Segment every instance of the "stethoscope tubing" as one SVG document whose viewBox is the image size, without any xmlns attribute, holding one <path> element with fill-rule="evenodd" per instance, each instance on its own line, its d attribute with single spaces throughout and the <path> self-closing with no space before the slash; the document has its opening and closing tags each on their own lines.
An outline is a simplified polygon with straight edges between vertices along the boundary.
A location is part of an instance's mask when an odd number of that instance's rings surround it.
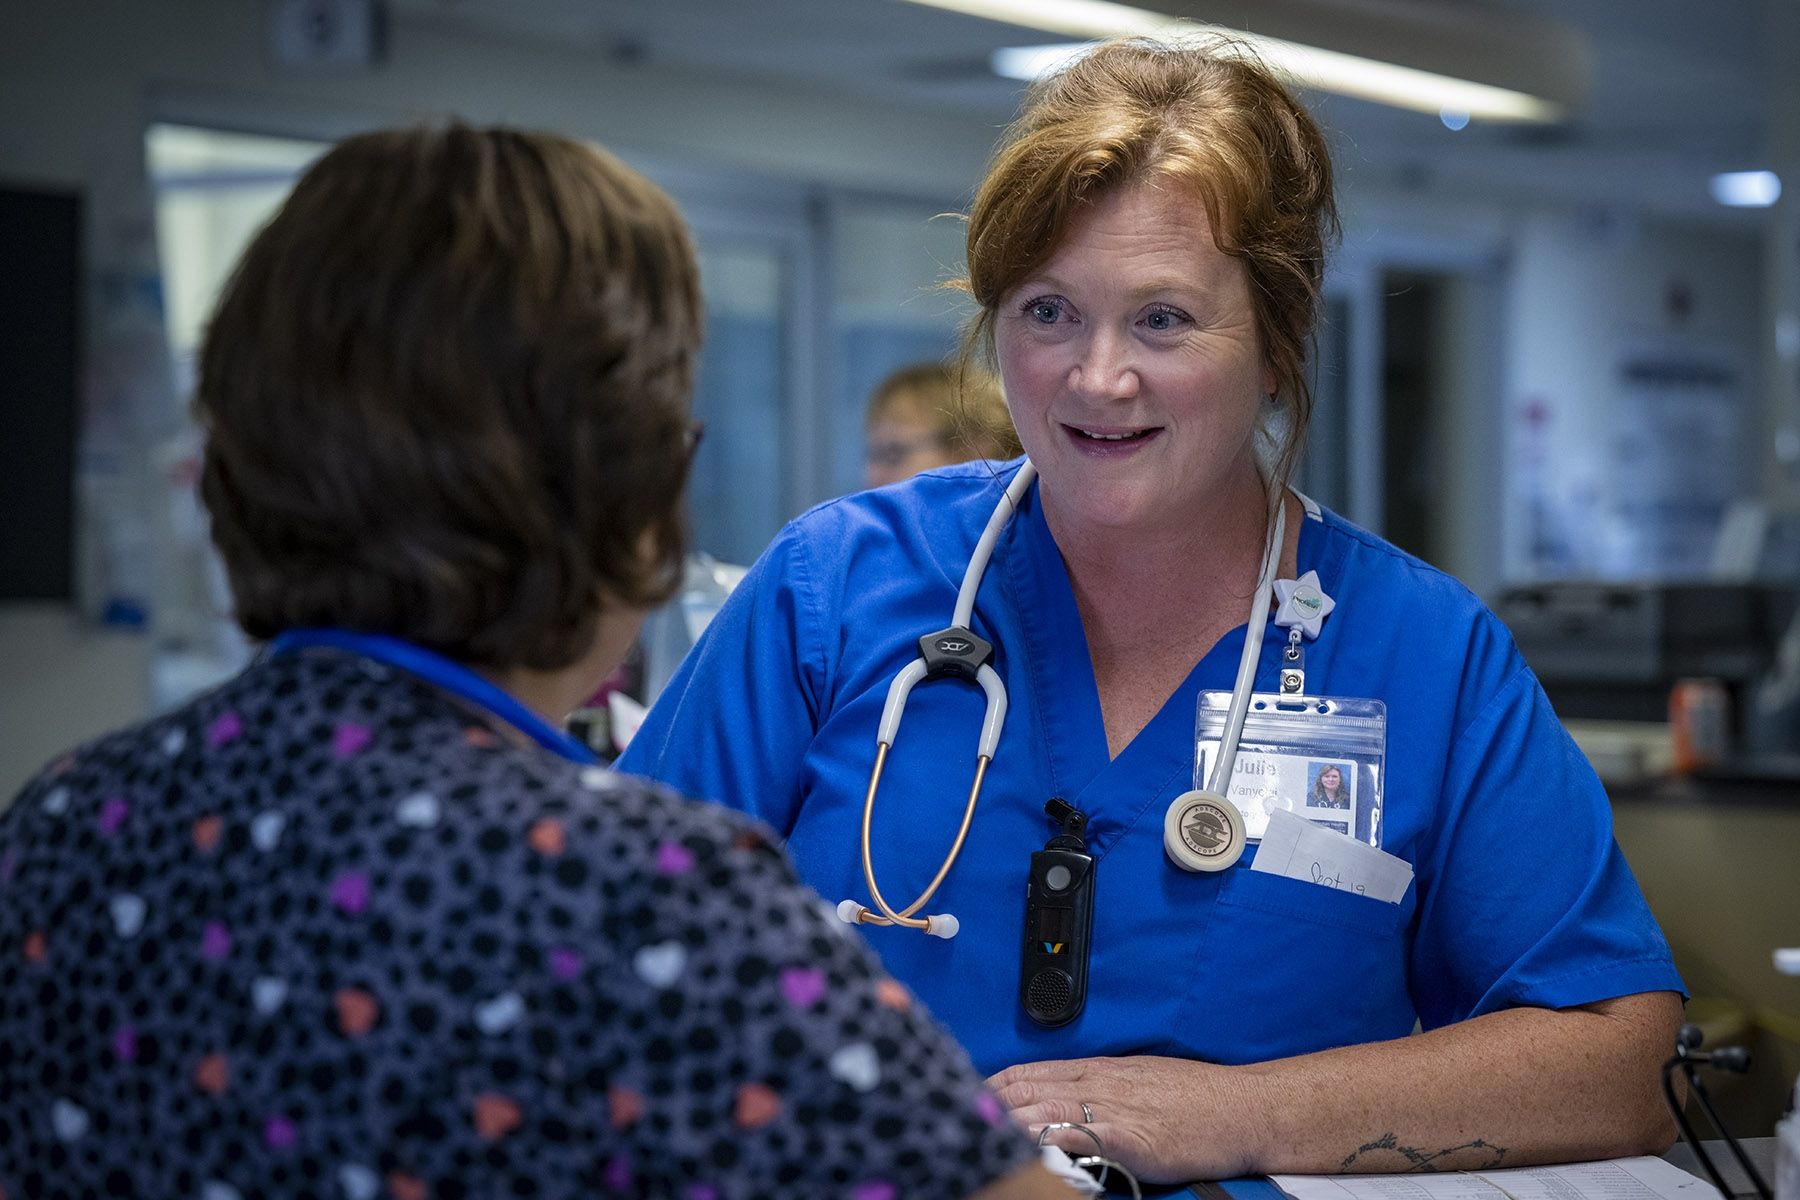
<svg viewBox="0 0 1800 1200">
<path fill-rule="evenodd" d="M 871 835 L 873 803 L 889 747 L 883 744 L 878 747 L 877 757 L 864 807 L 861 829 L 861 846 L 864 877 L 880 916 L 863 911 L 857 920 L 869 924 L 906 926 L 947 937 L 955 935 L 957 922 L 947 914 L 919 919 L 912 916 L 927 903 L 946 877 L 961 851 L 969 830 L 990 760 L 986 755 L 978 758 L 974 782 L 954 841 L 933 878 L 917 898 L 905 908 L 896 912 L 881 893 L 874 874 Z"/>
<path fill-rule="evenodd" d="M 986 700 L 979 740 L 975 776 L 955 839 L 930 883 L 913 902 L 898 911 L 886 900 L 877 883 L 872 852 L 872 822 L 875 801 L 888 753 L 897 738 L 906 703 L 914 687 L 927 677 L 927 665 L 921 655 L 900 671 L 889 686 L 877 732 L 877 755 L 864 801 L 860 835 L 860 851 L 864 878 L 879 915 L 848 900 L 839 909 L 851 922 L 905 926 L 944 937 L 954 936 L 958 923 L 947 914 L 919 918 L 912 916 L 927 904 L 961 853 L 988 769 L 997 749 L 1009 705 L 1004 684 L 990 665 L 982 664 L 975 673 Z M 998 540 L 1037 475 L 1034 466 L 1026 459 L 1005 490 L 986 523 L 969 560 L 958 593 L 951 625 L 968 629 L 972 620 L 975 598 Z"/>
<path fill-rule="evenodd" d="M 1254 687 L 1255 672 L 1259 663 L 1266 631 L 1275 577 L 1278 573 L 1285 537 L 1286 510 L 1285 495 L 1277 493 L 1271 532 L 1265 547 L 1257 588 L 1253 601 L 1218 757 L 1208 784 L 1213 793 L 1224 797 L 1235 762 Z"/>
<path fill-rule="evenodd" d="M 946 937 L 953 936 L 958 924 L 950 914 L 914 918 L 941 885 L 964 845 L 989 764 L 997 750 L 1007 708 L 1005 686 L 991 666 L 983 664 L 975 674 L 988 702 L 979 739 L 975 779 L 954 842 L 929 885 L 912 903 L 897 911 L 887 901 L 877 885 L 872 852 L 872 826 L 874 805 L 889 750 L 896 741 L 907 701 L 916 685 L 928 678 L 924 656 L 912 660 L 892 679 L 877 729 L 877 755 L 864 801 L 859 844 L 864 877 L 879 915 L 848 899 L 839 906 L 840 916 L 848 922 L 904 926 Z M 1268 622 L 1271 599 L 1285 538 L 1285 494 L 1277 493 L 1218 759 L 1209 782 L 1212 791 L 1222 797 L 1230 778 L 1254 688 L 1254 681 Z M 975 598 L 999 537 L 1021 504 L 1037 473 L 1027 458 L 990 514 L 969 560 L 958 591 L 952 627 L 971 630 Z"/>
<path fill-rule="evenodd" d="M 1007 524 L 1019 508 L 1037 473 L 1033 464 L 1027 458 L 1004 492 L 1002 500 L 991 514 L 972 554 L 959 589 L 952 625 L 970 628 L 976 595 L 997 541 Z"/>
</svg>

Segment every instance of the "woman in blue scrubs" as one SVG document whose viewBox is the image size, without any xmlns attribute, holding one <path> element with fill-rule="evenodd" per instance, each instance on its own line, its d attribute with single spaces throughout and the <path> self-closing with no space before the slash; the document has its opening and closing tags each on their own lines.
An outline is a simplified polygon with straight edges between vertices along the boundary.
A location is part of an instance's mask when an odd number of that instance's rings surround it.
<svg viewBox="0 0 1800 1200">
<path fill-rule="evenodd" d="M 1144 1179 L 1168 1181 L 1274 1171 L 1467 1169 L 1660 1150 L 1674 1135 L 1656 1085 L 1680 1015 L 1680 977 L 1612 837 L 1606 796 L 1498 621 L 1462 585 L 1286 488 L 1311 412 L 1303 369 L 1335 214 L 1327 147 L 1307 112 L 1259 65 L 1227 52 L 1116 42 L 1039 86 L 1002 146 L 970 213 L 967 286 L 980 307 L 969 348 L 997 360 L 1021 442 L 1038 473 L 997 542 L 972 613 L 1012 703 L 965 846 L 928 909 L 958 917 L 956 937 L 864 926 L 885 963 L 960 1037 L 1024 1124 L 1081 1124 Z M 1021 464 L 965 464 L 820 506 L 785 528 L 702 639 L 640 732 L 623 765 L 753 812 L 782 833 L 803 877 L 828 898 L 871 905 L 858 842 L 888 683 L 918 654 L 917 638 L 945 626 L 979 535 Z M 1197 695 L 1231 688 L 1276 508 L 1285 513 L 1278 578 L 1314 573 L 1337 605 L 1305 652 L 1308 693 L 1382 699 L 1388 715 L 1382 848 L 1411 865 L 1415 881 L 1395 904 L 1251 869 L 1255 846 L 1230 870 L 1190 874 L 1164 856 L 1164 809 L 1193 783 Z M 985 702 L 980 688 L 934 681 L 917 689 L 886 763 L 869 843 L 885 894 L 903 903 L 930 882 L 962 819 Z M 1034 1024 L 1017 1000 L 1028 861 L 1053 832 L 1043 807 L 1054 796 L 1088 814 L 1087 848 L 1097 859 L 1089 995 L 1080 1016 L 1057 1029 Z M 1261 641 L 1256 688 L 1273 691 L 1285 638 Z M 1083 1130 L 1056 1128 L 1060 1145 L 1088 1148 Z"/>
</svg>

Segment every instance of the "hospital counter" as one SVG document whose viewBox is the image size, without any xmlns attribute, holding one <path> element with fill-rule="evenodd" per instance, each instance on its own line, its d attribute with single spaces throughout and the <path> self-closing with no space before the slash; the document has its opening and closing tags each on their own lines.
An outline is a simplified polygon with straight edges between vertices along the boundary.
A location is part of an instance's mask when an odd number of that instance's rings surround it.
<svg viewBox="0 0 1800 1200">
<path fill-rule="evenodd" d="M 1284 1194 L 1265 1176 L 1213 1182 L 1200 1182 L 1181 1189 L 1145 1189 L 1146 1200 L 1180 1197 L 1196 1197 L 1200 1200 L 1283 1200 Z M 1726 1184 L 1732 1200 L 1760 1200 L 1754 1184 L 1739 1166 L 1723 1141 L 1702 1138 L 1704 1148 Z M 1776 1141 L 1774 1137 L 1740 1138 L 1740 1145 L 1766 1181 L 1772 1181 L 1775 1173 Z M 1672 1164 L 1700 1179 L 1708 1178 L 1692 1150 L 1684 1143 L 1678 1142 L 1662 1157 Z M 1110 1195 L 1124 1194 L 1116 1188 Z"/>
<path fill-rule="evenodd" d="M 1616 836 L 1670 942 L 1676 962 L 1693 997 L 1688 1016 L 1708 1030 L 1708 1044 L 1747 1044 L 1753 1053 L 1752 1071 L 1743 1078 L 1708 1074 L 1708 1084 L 1736 1135 L 1769 1136 L 1800 1073 L 1800 979 L 1777 974 L 1771 961 L 1774 948 L 1800 945 L 1800 778 L 1715 776 L 1661 777 L 1628 784 L 1610 783 Z"/>
</svg>

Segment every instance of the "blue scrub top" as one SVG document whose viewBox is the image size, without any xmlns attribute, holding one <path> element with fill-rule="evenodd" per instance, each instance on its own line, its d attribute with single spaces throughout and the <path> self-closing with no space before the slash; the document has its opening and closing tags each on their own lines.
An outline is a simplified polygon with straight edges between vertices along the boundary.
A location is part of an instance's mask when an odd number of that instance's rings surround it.
<svg viewBox="0 0 1800 1200">
<path fill-rule="evenodd" d="M 1001 538 L 975 604 L 973 629 L 992 642 L 1011 708 L 963 853 L 927 911 L 955 913 L 962 929 L 952 941 L 892 928 L 860 927 L 890 972 L 910 985 L 965 1045 L 983 1073 L 1028 1060 L 1161 1053 L 1235 1065 L 1402 1035 L 1514 1005 L 1565 1007 L 1643 991 L 1682 989 L 1667 947 L 1612 836 L 1608 800 L 1499 621 L 1455 580 L 1310 503 L 1297 548 L 1299 571 L 1315 570 L 1337 605 L 1305 658 L 1309 694 L 1382 698 L 1389 718 L 1383 848 L 1414 865 L 1415 884 L 1397 905 L 1249 869 L 1255 850 L 1221 874 L 1188 874 L 1164 858 L 1164 808 L 1192 784 L 1197 694 L 1232 688 L 1245 628 L 1226 633 L 1121 755 L 1110 761 L 1090 658 L 1069 579 L 1033 488 Z M 1016 464 L 968 463 L 815 507 L 780 533 L 713 622 L 651 712 L 620 766 L 757 815 L 783 835 L 801 876 L 828 900 L 870 902 L 860 866 L 858 829 L 888 683 L 917 653 L 917 637 L 948 625 L 967 559 Z M 916 687 L 884 773 L 872 829 L 877 878 L 891 904 L 908 904 L 931 878 L 953 839 L 971 781 L 984 701 L 979 687 L 940 679 Z M 1028 859 L 1054 832 L 1042 806 L 1055 795 L 1085 810 L 1098 867 L 1089 998 L 1083 1015 L 1062 1029 L 1042 1029 L 1023 1015 L 1017 997 Z M 1263 644 L 1256 686 L 1274 691 L 1286 632 L 1272 627 Z"/>
</svg>

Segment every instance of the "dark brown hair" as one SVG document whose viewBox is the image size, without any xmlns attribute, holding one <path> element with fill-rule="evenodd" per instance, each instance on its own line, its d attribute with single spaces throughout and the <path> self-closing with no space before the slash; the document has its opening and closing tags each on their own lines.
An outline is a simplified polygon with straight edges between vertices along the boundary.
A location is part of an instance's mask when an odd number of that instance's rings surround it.
<svg viewBox="0 0 1800 1200">
<path fill-rule="evenodd" d="M 992 354 L 993 320 L 1003 297 L 1053 257 L 1085 204 L 1117 189 L 1152 178 L 1187 186 L 1208 217 L 1215 244 L 1246 264 L 1261 341 L 1278 383 L 1279 426 L 1264 431 L 1276 440 L 1273 484 L 1285 484 L 1303 444 L 1313 405 L 1304 365 L 1317 318 L 1327 245 L 1339 232 L 1328 150 L 1319 128 L 1294 96 L 1240 44 L 1226 39 L 1177 46 L 1134 38 L 1105 43 L 1031 89 L 1021 115 L 1009 128 L 971 208 L 967 240 L 968 290 L 982 308 L 964 335 L 964 359 Z"/>
<path fill-rule="evenodd" d="M 965 457 L 1009 459 L 1022 453 L 998 379 L 992 372 L 971 364 L 957 365 L 929 362 L 901 367 L 884 378 L 872 394 L 865 413 L 866 428 L 892 416 L 929 426 L 947 450 Z"/>
<path fill-rule="evenodd" d="M 648 606 L 672 594 L 687 541 L 681 494 L 688 464 L 688 403 L 703 319 L 693 250 L 678 211 L 659 189 L 602 151 L 555 135 L 455 126 L 364 134 L 341 143 L 315 164 L 245 254 L 224 292 L 202 348 L 196 413 L 208 437 L 201 486 L 243 629 L 261 639 L 290 628 L 330 626 L 400 636 L 460 660 L 499 668 L 559 669 L 589 650 L 601 604 Z"/>
</svg>

